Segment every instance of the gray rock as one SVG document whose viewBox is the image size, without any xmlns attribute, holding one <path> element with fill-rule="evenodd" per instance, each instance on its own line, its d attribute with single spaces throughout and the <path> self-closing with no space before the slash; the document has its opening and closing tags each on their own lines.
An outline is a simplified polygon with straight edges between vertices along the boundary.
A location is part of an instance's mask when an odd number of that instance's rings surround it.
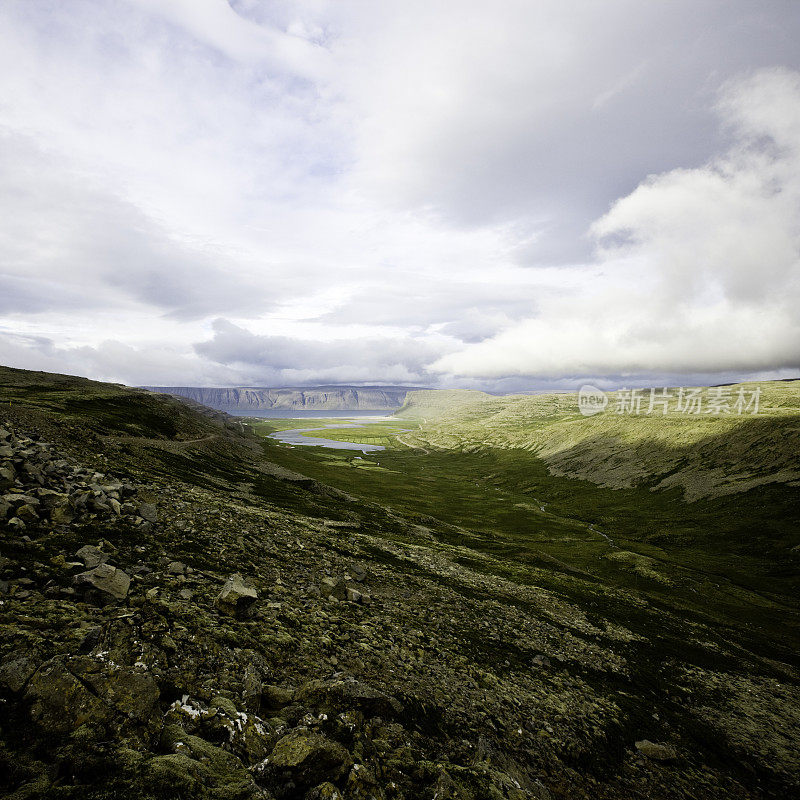
<svg viewBox="0 0 800 800">
<path fill-rule="evenodd" d="M 635 746 L 637 750 L 649 759 L 660 761 L 671 761 L 677 759 L 677 754 L 674 748 L 668 745 L 656 743 L 646 740 L 635 741 Z"/>
<path fill-rule="evenodd" d="M 181 575 L 185 574 L 186 570 L 186 566 L 184 563 L 177 561 L 172 561 L 167 566 L 167 573 L 174 575 Z"/>
<path fill-rule="evenodd" d="M 141 518 L 150 523 L 156 523 L 158 518 L 156 506 L 154 504 L 146 503 L 140 503 L 138 507 L 138 513 Z"/>
<path fill-rule="evenodd" d="M 36 669 L 36 665 L 30 658 L 22 657 L 17 659 L 6 661 L 0 667 L 0 684 L 6 687 L 11 691 L 15 693 L 21 692 Z"/>
<path fill-rule="evenodd" d="M 217 607 L 225 613 L 234 614 L 240 614 L 252 605 L 258 597 L 257 591 L 246 583 L 238 572 L 228 578 L 216 600 Z"/>
<path fill-rule="evenodd" d="M 14 470 L 11 466 L 7 466 L 3 467 L 0 467 L 0 491 L 11 488 L 15 485 L 16 474 Z"/>
<path fill-rule="evenodd" d="M 347 597 L 347 587 L 345 581 L 341 579 L 335 579 L 330 577 L 322 578 L 320 585 L 320 593 L 324 598 L 333 597 L 338 600 L 345 600 Z"/>
<path fill-rule="evenodd" d="M 351 602 L 358 603 L 362 601 L 362 593 L 359 591 L 351 587 L 347 587 L 346 592 L 346 599 Z"/>
<path fill-rule="evenodd" d="M 88 588 L 93 588 L 107 598 L 112 598 L 116 600 L 123 600 L 127 595 L 131 580 L 125 572 L 106 563 L 101 563 L 100 565 L 76 576 L 73 581 L 77 587 Z"/>
<path fill-rule="evenodd" d="M 12 492 L 3 496 L 6 502 L 10 503 L 14 508 L 24 505 L 29 505 L 33 507 L 37 507 L 41 504 L 38 499 L 32 495 L 26 493 Z"/>
<path fill-rule="evenodd" d="M 69 501 L 69 498 L 67 494 L 49 489 L 39 489 L 36 493 L 39 500 L 43 508 L 50 510 L 58 506 L 68 505 Z"/>
<path fill-rule="evenodd" d="M 91 570 L 104 563 L 108 560 L 109 555 L 101 550 L 97 547 L 92 545 L 83 545 L 74 555 L 83 562 L 87 569 Z"/>
</svg>

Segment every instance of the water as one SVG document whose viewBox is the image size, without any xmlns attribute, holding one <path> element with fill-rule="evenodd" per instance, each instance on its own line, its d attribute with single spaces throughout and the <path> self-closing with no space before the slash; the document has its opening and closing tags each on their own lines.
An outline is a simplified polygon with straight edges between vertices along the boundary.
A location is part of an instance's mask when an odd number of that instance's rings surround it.
<svg viewBox="0 0 800 800">
<path fill-rule="evenodd" d="M 333 424 L 312 428 L 291 429 L 275 432 L 269 436 L 280 442 L 297 446 L 320 446 L 332 449 L 357 450 L 363 453 L 386 450 L 384 446 L 358 443 L 328 439 L 323 437 L 308 437 L 304 433 L 335 428 L 356 428 L 363 427 L 364 422 L 352 423 Z M 387 419 L 381 416 L 376 420 L 372 414 L 374 421 Z"/>
</svg>

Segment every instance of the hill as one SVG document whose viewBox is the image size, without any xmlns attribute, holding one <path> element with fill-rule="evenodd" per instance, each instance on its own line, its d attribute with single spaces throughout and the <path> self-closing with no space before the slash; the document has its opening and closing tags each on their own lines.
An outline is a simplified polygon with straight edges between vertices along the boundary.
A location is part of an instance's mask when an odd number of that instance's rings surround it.
<svg viewBox="0 0 800 800">
<path fill-rule="evenodd" d="M 615 583 L 605 571 L 579 570 L 481 545 L 474 530 L 432 515 L 406 513 L 305 475 L 295 465 L 319 456 L 287 449 L 220 415 L 205 412 L 167 396 L 61 376 L 0 369 L 0 631 L 0 790 L 14 798 L 368 798 L 559 799 L 590 798 L 786 798 L 800 791 L 800 764 L 795 743 L 800 702 L 797 609 L 790 596 L 763 596 L 759 610 L 742 589 L 739 618 L 728 619 L 684 605 L 689 588 Z M 397 455 L 435 469 L 437 455 L 403 448 Z M 415 495 L 424 503 L 430 484 L 418 483 Z"/>
<path fill-rule="evenodd" d="M 800 381 L 760 382 L 758 412 L 735 413 L 733 406 L 740 393 L 749 402 L 757 385 L 743 384 L 725 387 L 728 411 L 708 414 L 711 389 L 705 389 L 707 408 L 699 407 L 699 413 L 682 413 L 676 410 L 678 390 L 671 391 L 672 412 L 663 414 L 663 401 L 647 414 L 649 390 L 643 390 L 638 414 L 627 407 L 617 414 L 621 404 L 629 401 L 618 392 L 609 393 L 606 410 L 590 416 L 581 415 L 575 394 L 527 395 L 496 397 L 480 394 L 412 392 L 398 415 L 427 416 L 426 422 L 407 441 L 420 447 L 465 450 L 488 448 L 531 451 L 543 460 L 553 474 L 586 480 L 616 489 L 645 485 L 655 490 L 678 487 L 688 500 L 741 492 L 767 483 L 795 484 L 800 478 Z"/>
</svg>

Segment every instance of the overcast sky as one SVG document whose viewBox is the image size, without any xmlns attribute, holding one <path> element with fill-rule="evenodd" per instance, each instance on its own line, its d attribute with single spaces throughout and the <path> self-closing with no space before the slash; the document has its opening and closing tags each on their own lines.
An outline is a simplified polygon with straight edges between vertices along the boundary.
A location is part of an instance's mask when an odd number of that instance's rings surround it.
<svg viewBox="0 0 800 800">
<path fill-rule="evenodd" d="M 0 363 L 138 384 L 274 386 L 355 382 L 477 387 L 500 391 L 555 387 L 672 384 L 800 375 L 800 3 L 789 0 L 493 0 L 357 1 L 351 0 L 3 0 L 0 4 Z"/>
</svg>

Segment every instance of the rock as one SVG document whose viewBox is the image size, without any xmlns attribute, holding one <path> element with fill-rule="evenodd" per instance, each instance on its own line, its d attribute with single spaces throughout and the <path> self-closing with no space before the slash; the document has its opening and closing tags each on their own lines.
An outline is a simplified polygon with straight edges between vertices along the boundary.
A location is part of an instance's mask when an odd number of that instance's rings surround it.
<svg viewBox="0 0 800 800">
<path fill-rule="evenodd" d="M 17 508 L 16 513 L 17 517 L 23 521 L 27 525 L 34 524 L 40 519 L 33 506 L 29 504 L 23 504 Z"/>
<path fill-rule="evenodd" d="M 97 590 L 103 597 L 122 601 L 127 596 L 131 579 L 125 572 L 106 563 L 102 563 L 98 566 L 74 577 L 75 587 L 91 588 Z"/>
<path fill-rule="evenodd" d="M 351 587 L 347 587 L 346 592 L 346 599 L 351 602 L 356 603 L 361 602 L 363 596 L 361 592 Z"/>
<path fill-rule="evenodd" d="M 11 488 L 15 485 L 16 474 L 14 470 L 11 466 L 0 467 L 0 491 L 2 491 Z"/>
<path fill-rule="evenodd" d="M 358 564 L 351 564 L 348 568 L 348 570 L 354 580 L 358 582 L 363 582 L 366 578 L 366 572 L 363 567 Z"/>
<path fill-rule="evenodd" d="M 238 715 L 238 711 L 234 703 L 230 699 L 223 696 L 217 696 L 209 703 L 209 712 L 214 713 L 221 712 L 230 718 L 235 719 Z"/>
<path fill-rule="evenodd" d="M 184 563 L 177 561 L 172 561 L 167 566 L 167 573 L 174 575 L 184 575 L 186 570 L 186 566 Z"/>
<path fill-rule="evenodd" d="M 88 569 L 93 569 L 107 561 L 110 556 L 97 547 L 92 545 L 83 545 L 74 555 L 82 561 Z"/>
<path fill-rule="evenodd" d="M 295 693 L 293 690 L 274 685 L 267 684 L 262 686 L 261 695 L 261 704 L 264 710 L 269 713 L 276 713 L 294 701 Z"/>
<path fill-rule="evenodd" d="M 321 735 L 301 728 L 290 733 L 278 741 L 269 758 L 267 764 L 271 772 L 278 782 L 292 781 L 297 785 L 304 788 L 314 786 L 325 780 L 335 781 L 344 776 L 353 764 L 348 751 L 341 745 Z"/>
<path fill-rule="evenodd" d="M 75 513 L 69 504 L 53 508 L 50 514 L 51 522 L 56 525 L 63 525 L 71 523 L 75 517 Z"/>
<path fill-rule="evenodd" d="M 36 665 L 30 658 L 24 657 L 11 660 L 6 660 L 0 667 L 0 684 L 8 688 L 11 692 L 18 693 L 24 688 L 29 679 L 36 669 Z"/>
<path fill-rule="evenodd" d="M 128 718 L 143 722 L 150 720 L 157 711 L 157 704 L 160 694 L 157 684 L 149 674 L 130 667 L 120 667 L 108 672 L 105 664 L 87 656 L 72 659 L 69 663 L 70 670 L 85 686 L 90 687 L 103 702 Z"/>
<path fill-rule="evenodd" d="M 217 607 L 224 613 L 237 615 L 243 613 L 254 603 L 258 596 L 255 589 L 247 585 L 239 572 L 228 578 L 216 600 Z"/>
<path fill-rule="evenodd" d="M 343 800 L 343 795 L 335 785 L 327 781 L 309 790 L 304 796 L 304 800 Z"/>
<path fill-rule="evenodd" d="M 297 700 L 306 705 L 331 713 L 352 709 L 357 709 L 367 717 L 378 717 L 391 718 L 400 715 L 403 710 L 402 704 L 396 699 L 368 685 L 353 679 L 341 679 L 332 681 L 314 680 L 305 684 L 297 691 Z"/>
<path fill-rule="evenodd" d="M 66 505 L 69 503 L 69 496 L 64 493 L 49 489 L 39 489 L 36 494 L 41 504 L 44 509 L 51 510 L 56 507 Z"/>
<path fill-rule="evenodd" d="M 25 530 L 26 526 L 22 519 L 15 516 L 10 519 L 7 524 L 8 528 L 15 532 L 21 532 Z"/>
<path fill-rule="evenodd" d="M 108 708 L 94 695 L 68 670 L 61 659 L 53 659 L 42 666 L 29 680 L 25 696 L 31 703 L 31 717 L 51 734 L 62 734 L 69 733 L 87 722 L 102 723 L 108 719 Z"/>
<path fill-rule="evenodd" d="M 146 503 L 140 503 L 138 507 L 138 515 L 147 522 L 151 523 L 156 523 L 158 518 L 156 506 L 154 504 Z"/>
<path fill-rule="evenodd" d="M 660 761 L 672 761 L 677 758 L 677 754 L 674 748 L 668 745 L 656 743 L 646 740 L 635 741 L 635 746 L 637 750 L 649 759 Z"/>
<path fill-rule="evenodd" d="M 0 498 L 0 521 L 5 520 L 10 512 L 12 507 L 4 498 Z"/>
<path fill-rule="evenodd" d="M 539 667 L 547 667 L 551 666 L 551 662 L 549 658 L 545 655 L 541 654 L 537 654 L 532 660 L 532 665 Z"/>
<path fill-rule="evenodd" d="M 338 600 L 345 600 L 347 596 L 347 589 L 345 581 L 341 579 L 335 579 L 330 577 L 322 578 L 320 585 L 321 596 L 325 598 L 332 597 Z"/>
<path fill-rule="evenodd" d="M 167 725 L 162 735 L 162 745 L 174 753 L 153 758 L 144 765 L 145 775 L 159 792 L 158 796 L 214 799 L 221 800 L 246 800 L 250 798 L 262 797 L 245 766 L 237 756 L 194 735 L 188 734 L 177 725 Z"/>
</svg>

